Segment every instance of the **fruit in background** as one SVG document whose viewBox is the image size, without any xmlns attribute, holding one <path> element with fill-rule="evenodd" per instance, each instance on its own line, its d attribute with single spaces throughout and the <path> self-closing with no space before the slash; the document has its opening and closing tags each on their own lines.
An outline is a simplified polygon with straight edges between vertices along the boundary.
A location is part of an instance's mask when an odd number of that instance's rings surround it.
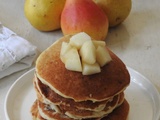
<svg viewBox="0 0 160 120">
<path fill-rule="evenodd" d="M 113 27 L 116 26 L 121 23 L 126 19 L 129 14 L 131 10 L 132 4 L 131 0 L 93 0 L 99 7 L 103 9 L 103 10 L 106 14 L 108 17 L 109 23 L 109 27 Z"/>
<path fill-rule="evenodd" d="M 60 28 L 60 19 L 61 13 L 63 9 L 65 2 L 65 0 L 26 0 L 24 6 L 24 12 L 26 17 L 32 26 L 41 31 L 50 31 L 55 30 Z"/>
<path fill-rule="evenodd" d="M 101 8 L 100 8 L 91 0 L 66 0 L 66 2 L 63 10 L 61 16 L 61 28 L 64 35 L 70 34 L 74 34 L 80 32 L 84 32 L 86 33 L 93 38 L 97 40 L 103 40 L 106 38 L 108 31 L 108 19 L 106 15 Z"/>
</svg>

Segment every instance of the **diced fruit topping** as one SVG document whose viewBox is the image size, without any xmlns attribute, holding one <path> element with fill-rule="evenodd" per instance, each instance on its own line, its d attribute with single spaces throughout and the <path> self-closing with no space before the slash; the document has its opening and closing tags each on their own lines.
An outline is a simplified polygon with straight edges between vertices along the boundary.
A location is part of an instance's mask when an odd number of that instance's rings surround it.
<svg viewBox="0 0 160 120">
<path fill-rule="evenodd" d="M 89 75 L 101 72 L 101 71 L 100 67 L 98 63 L 90 64 L 88 64 L 84 62 L 82 62 L 83 71 L 82 72 L 83 75 Z"/>
<path fill-rule="evenodd" d="M 64 59 L 65 63 L 65 67 L 69 70 L 82 72 L 80 71 L 82 71 L 81 60 L 80 62 L 80 57 L 76 48 L 72 48 L 74 49 L 71 49 L 67 52 L 65 56 L 65 61 Z"/>
<path fill-rule="evenodd" d="M 101 67 L 108 63 L 110 60 L 111 62 L 111 57 L 109 53 L 106 49 L 105 47 L 99 46 L 98 47 L 96 50 L 96 59 L 99 64 Z"/>
<path fill-rule="evenodd" d="M 84 43 L 80 49 L 80 53 L 79 51 L 82 61 L 83 62 L 90 64 L 94 64 L 96 61 L 96 50 L 94 45 L 92 41 L 88 41 Z"/>
<path fill-rule="evenodd" d="M 69 43 L 63 42 L 62 45 L 60 53 L 60 57 L 62 61 L 65 65 L 66 69 L 74 71 L 82 72 L 83 75 L 88 75 L 95 74 L 101 72 L 101 68 L 99 68 L 103 66 L 112 60 L 112 59 L 107 49 L 106 48 L 106 43 L 103 41 L 99 41 L 93 40 L 92 41 L 90 36 L 83 32 L 81 32 L 71 37 Z"/>
<path fill-rule="evenodd" d="M 60 55 L 61 60 L 64 62 L 65 62 L 65 56 L 68 51 L 71 50 L 72 46 L 68 43 L 64 42 L 62 44 Z"/>
<path fill-rule="evenodd" d="M 96 49 L 99 45 L 100 46 L 105 47 L 106 45 L 107 44 L 103 41 L 101 41 L 93 40 L 93 43 Z"/>
<path fill-rule="evenodd" d="M 70 44 L 78 49 L 80 49 L 84 42 L 89 41 L 91 41 L 91 37 L 87 34 L 83 32 L 81 32 L 75 35 L 70 38 Z"/>
</svg>

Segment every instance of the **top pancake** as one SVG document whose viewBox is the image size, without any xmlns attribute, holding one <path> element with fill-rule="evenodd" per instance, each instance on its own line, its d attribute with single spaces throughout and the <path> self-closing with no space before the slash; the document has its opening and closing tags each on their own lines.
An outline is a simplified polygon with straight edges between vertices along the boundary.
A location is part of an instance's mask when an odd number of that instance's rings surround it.
<svg viewBox="0 0 160 120">
<path fill-rule="evenodd" d="M 36 62 L 36 72 L 37 76 L 41 81 L 42 83 L 47 85 L 58 94 L 66 98 L 70 98 L 75 100 L 76 101 L 84 101 L 88 100 L 95 101 L 101 101 L 106 100 L 115 95 L 121 92 L 129 85 L 130 81 L 130 77 L 127 69 L 123 62 L 113 53 L 109 50 L 112 61 L 107 64 L 101 68 L 101 72 L 96 74 L 83 76 L 81 72 L 79 72 L 71 71 L 66 69 L 64 64 L 60 59 L 60 55 L 61 45 L 63 41 L 68 42 L 71 36 L 66 36 L 56 41 L 56 42 L 43 52 L 41 54 L 38 58 Z"/>
</svg>

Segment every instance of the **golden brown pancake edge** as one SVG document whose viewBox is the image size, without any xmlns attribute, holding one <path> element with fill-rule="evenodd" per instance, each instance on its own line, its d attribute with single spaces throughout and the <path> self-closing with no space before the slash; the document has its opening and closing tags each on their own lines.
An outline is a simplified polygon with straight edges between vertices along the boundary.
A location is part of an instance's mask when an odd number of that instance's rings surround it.
<svg viewBox="0 0 160 120">
<path fill-rule="evenodd" d="M 63 41 L 68 42 L 71 36 L 65 36 L 58 40 L 50 47 L 41 54 L 38 58 L 36 64 L 36 72 L 37 76 L 41 81 L 42 83 L 47 85 L 58 94 L 66 98 L 71 98 L 75 100 L 76 101 L 83 101 L 87 100 L 98 101 L 102 101 L 116 95 L 125 90 L 125 88 L 129 85 L 130 81 L 130 77 L 127 69 L 123 62 L 112 52 L 109 50 L 110 54 L 112 58 L 112 61 L 103 67 L 101 69 L 102 72 L 92 75 L 83 76 L 81 72 L 70 71 L 66 69 L 64 65 L 60 59 L 60 53 L 61 45 Z"/>
</svg>

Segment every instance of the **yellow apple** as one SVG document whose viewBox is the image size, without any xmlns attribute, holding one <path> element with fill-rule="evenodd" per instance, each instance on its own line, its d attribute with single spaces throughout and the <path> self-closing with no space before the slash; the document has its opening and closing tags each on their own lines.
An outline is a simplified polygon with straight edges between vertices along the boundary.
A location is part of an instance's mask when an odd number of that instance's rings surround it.
<svg viewBox="0 0 160 120">
<path fill-rule="evenodd" d="M 32 26 L 41 31 L 50 31 L 55 30 L 60 28 L 60 19 L 61 13 L 62 11 L 66 0 L 26 0 L 24 6 L 24 12 L 27 19 L 30 23 Z"/>
<path fill-rule="evenodd" d="M 106 14 L 108 17 L 109 22 L 109 26 L 112 27 L 116 26 L 123 22 L 128 16 L 131 10 L 132 5 L 132 1 L 130 0 L 93 0 L 99 7 L 103 9 L 103 10 Z"/>
</svg>

